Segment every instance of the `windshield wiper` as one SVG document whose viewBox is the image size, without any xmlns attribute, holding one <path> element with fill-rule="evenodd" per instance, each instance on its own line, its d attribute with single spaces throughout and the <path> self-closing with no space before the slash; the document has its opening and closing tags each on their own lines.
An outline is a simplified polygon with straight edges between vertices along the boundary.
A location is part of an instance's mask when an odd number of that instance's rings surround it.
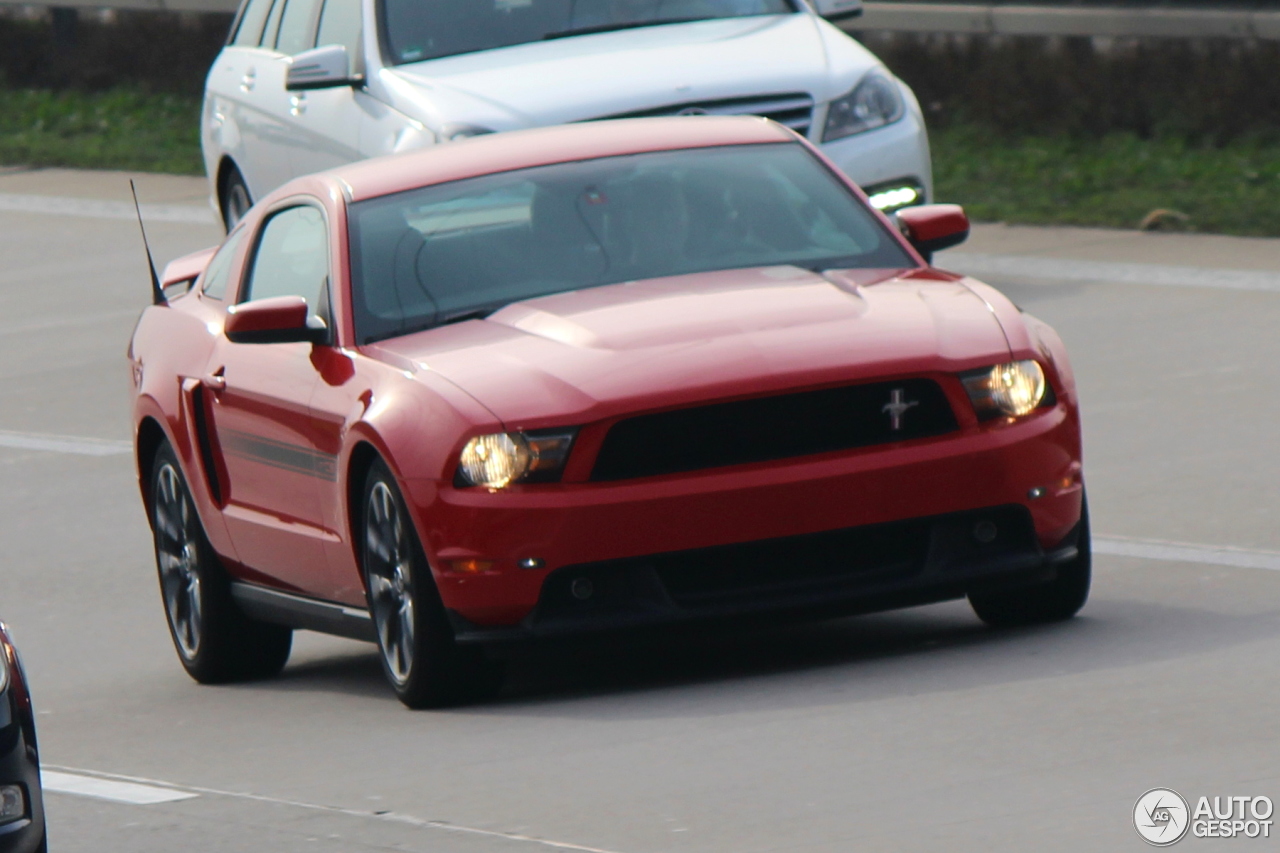
<svg viewBox="0 0 1280 853">
<path fill-rule="evenodd" d="M 622 23 L 605 24 L 553 32 L 544 35 L 542 40 L 551 40 L 580 35 L 609 32 L 637 28 L 670 24 L 684 23 L 714 19 L 704 16 L 699 17 L 686 17 Z"/>
</svg>

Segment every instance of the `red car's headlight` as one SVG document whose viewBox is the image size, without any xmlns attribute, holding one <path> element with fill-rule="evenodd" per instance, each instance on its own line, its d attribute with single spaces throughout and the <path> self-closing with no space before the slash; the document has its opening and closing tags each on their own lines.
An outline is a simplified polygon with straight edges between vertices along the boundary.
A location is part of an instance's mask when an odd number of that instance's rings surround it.
<svg viewBox="0 0 1280 853">
<path fill-rule="evenodd" d="M 546 482 L 558 480 L 577 431 L 536 431 L 534 432 L 489 434 L 472 438 L 464 447 L 460 457 L 457 480 L 460 485 L 497 489 L 519 482 Z"/>
<path fill-rule="evenodd" d="M 1036 360 L 1024 360 L 1015 362 L 995 365 L 989 368 L 962 374 L 961 380 L 980 419 L 1005 415 L 1018 417 L 1030 413 L 1044 401 L 1047 387 L 1043 370 Z"/>
</svg>

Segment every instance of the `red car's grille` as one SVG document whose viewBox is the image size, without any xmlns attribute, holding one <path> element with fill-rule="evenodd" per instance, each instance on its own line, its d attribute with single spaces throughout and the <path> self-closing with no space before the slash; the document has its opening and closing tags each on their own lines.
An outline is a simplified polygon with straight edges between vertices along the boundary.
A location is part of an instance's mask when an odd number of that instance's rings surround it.
<svg viewBox="0 0 1280 853">
<path fill-rule="evenodd" d="M 734 401 L 634 417 L 618 422 L 609 430 L 594 466 L 592 480 L 605 481 L 667 474 L 794 457 L 941 435 L 959 428 L 943 390 L 932 380 L 918 378 Z"/>
</svg>

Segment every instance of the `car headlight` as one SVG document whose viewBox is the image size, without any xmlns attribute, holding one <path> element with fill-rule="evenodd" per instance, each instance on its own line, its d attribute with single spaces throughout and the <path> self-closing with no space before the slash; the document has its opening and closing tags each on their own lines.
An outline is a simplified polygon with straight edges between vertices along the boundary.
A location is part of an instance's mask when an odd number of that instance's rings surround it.
<svg viewBox="0 0 1280 853">
<path fill-rule="evenodd" d="M 4 644 L 0 641 L 0 694 L 3 694 L 8 688 L 10 679 L 8 657 Z"/>
<path fill-rule="evenodd" d="M 905 112 L 905 106 L 896 83 L 878 71 L 872 71 L 847 95 L 832 101 L 829 105 L 822 138 L 824 143 L 890 124 L 902 118 Z"/>
<path fill-rule="evenodd" d="M 1044 371 L 1036 360 L 1023 360 L 961 374 L 961 380 L 980 419 L 987 419 L 1004 415 L 1017 417 L 1028 414 L 1044 402 L 1047 388 Z"/>
<path fill-rule="evenodd" d="M 559 479 L 576 431 L 557 430 L 491 434 L 476 436 L 468 441 L 461 453 L 456 481 L 458 485 L 499 489 L 517 482 L 549 482 Z"/>
</svg>

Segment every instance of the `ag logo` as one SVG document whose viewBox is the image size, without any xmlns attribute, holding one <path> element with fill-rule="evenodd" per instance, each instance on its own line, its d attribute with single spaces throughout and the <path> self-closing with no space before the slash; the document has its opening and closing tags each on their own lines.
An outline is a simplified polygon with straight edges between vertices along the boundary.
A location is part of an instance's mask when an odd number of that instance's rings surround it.
<svg viewBox="0 0 1280 853">
<path fill-rule="evenodd" d="M 1134 809 L 1134 825 L 1141 837 L 1153 846 L 1167 846 L 1175 843 L 1184 837 L 1190 824 L 1190 815 L 1187 803 L 1178 793 L 1170 789 L 1155 788 L 1142 795 L 1138 800 Z"/>
</svg>

